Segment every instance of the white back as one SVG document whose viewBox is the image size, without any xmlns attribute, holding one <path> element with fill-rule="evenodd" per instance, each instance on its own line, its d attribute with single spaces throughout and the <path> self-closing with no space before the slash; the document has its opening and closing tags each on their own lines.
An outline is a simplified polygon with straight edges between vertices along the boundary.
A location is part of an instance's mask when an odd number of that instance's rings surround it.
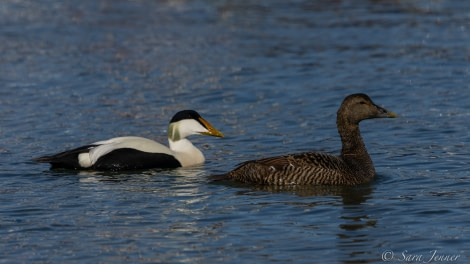
<svg viewBox="0 0 470 264">
<path fill-rule="evenodd" d="M 88 167 L 94 164 L 101 157 L 109 153 L 114 150 L 122 148 L 130 148 L 146 152 L 153 153 L 164 153 L 169 155 L 173 155 L 173 152 L 167 147 L 155 141 L 148 139 L 140 137 L 135 137 L 132 136 L 128 137 L 121 137 L 113 138 L 108 140 L 95 142 L 93 145 L 100 145 L 89 150 L 88 156 L 81 154 L 79 157 L 79 161 L 81 165 L 88 165 Z"/>
</svg>

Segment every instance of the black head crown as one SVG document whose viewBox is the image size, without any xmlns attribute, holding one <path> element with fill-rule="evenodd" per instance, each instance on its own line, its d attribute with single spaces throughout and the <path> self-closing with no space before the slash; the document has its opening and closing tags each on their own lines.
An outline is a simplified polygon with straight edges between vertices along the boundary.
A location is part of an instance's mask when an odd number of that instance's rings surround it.
<svg viewBox="0 0 470 264">
<path fill-rule="evenodd" d="M 186 119 L 193 119 L 199 122 L 199 120 L 201 117 L 196 111 L 192 110 L 182 110 L 174 115 L 170 122 L 171 123 L 180 121 Z"/>
</svg>

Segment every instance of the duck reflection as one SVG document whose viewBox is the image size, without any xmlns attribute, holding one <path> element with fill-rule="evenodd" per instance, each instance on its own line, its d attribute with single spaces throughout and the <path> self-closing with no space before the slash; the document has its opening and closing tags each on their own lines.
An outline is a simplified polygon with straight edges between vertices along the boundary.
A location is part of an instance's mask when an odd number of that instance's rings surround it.
<svg viewBox="0 0 470 264">
<path fill-rule="evenodd" d="M 367 201 L 372 198 L 375 188 L 373 183 L 354 187 L 344 186 L 327 186 L 323 185 L 303 186 L 294 185 L 292 186 L 258 186 L 229 182 L 225 182 L 224 185 L 241 188 L 237 193 L 239 195 L 247 195 L 280 194 L 293 194 L 302 198 L 298 202 L 286 201 L 286 205 L 298 207 L 302 209 L 311 208 L 303 211 L 312 213 L 312 221 L 306 228 L 314 233 L 325 232 L 323 227 L 325 219 L 318 219 L 316 216 L 317 211 L 309 209 L 331 206 L 331 212 L 338 211 L 331 220 L 325 220 L 336 224 L 338 228 L 330 229 L 333 236 L 336 232 L 336 249 L 333 249 L 337 254 L 336 258 L 343 263 L 376 263 L 380 258 L 376 243 L 377 239 L 370 230 L 374 229 L 378 223 L 378 218 L 374 217 L 375 213 L 370 211 L 370 206 Z M 321 198 L 333 198 L 333 200 L 318 199 Z M 312 200 L 307 198 L 312 196 Z M 222 183 L 212 183 L 215 184 L 224 184 Z"/>
<path fill-rule="evenodd" d="M 198 182 L 202 175 L 206 173 L 205 165 L 195 165 L 193 166 L 183 167 L 172 169 L 153 169 L 145 170 L 123 171 L 96 171 L 90 170 L 88 171 L 84 170 L 80 171 L 63 169 L 56 169 L 45 171 L 44 173 L 53 177 L 76 176 L 78 181 L 82 183 L 89 182 L 113 182 L 118 183 L 138 181 L 160 182 L 173 183 L 178 182 L 178 184 L 182 182 Z"/>
</svg>

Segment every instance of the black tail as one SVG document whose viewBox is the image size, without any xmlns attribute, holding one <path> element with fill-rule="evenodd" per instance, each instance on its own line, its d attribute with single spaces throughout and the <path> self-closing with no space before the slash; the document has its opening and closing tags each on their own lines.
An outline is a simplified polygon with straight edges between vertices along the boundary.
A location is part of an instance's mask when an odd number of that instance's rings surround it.
<svg viewBox="0 0 470 264">
<path fill-rule="evenodd" d="M 41 163 L 50 163 L 52 161 L 51 156 L 45 156 L 41 157 L 33 159 L 33 161 Z"/>
<path fill-rule="evenodd" d="M 47 156 L 43 156 L 38 158 L 32 159 L 36 162 L 43 163 L 50 163 L 52 168 L 80 169 L 81 167 L 78 160 L 78 154 L 86 152 L 95 145 L 88 145 L 81 147 L 66 151 L 53 155 Z"/>
</svg>

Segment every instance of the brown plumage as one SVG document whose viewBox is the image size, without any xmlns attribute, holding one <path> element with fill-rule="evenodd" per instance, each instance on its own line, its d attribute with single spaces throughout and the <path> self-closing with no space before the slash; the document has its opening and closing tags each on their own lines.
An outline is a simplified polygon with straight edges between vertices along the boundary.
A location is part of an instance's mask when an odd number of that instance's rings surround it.
<svg viewBox="0 0 470 264">
<path fill-rule="evenodd" d="M 342 142 L 342 150 L 340 156 L 334 156 L 326 154 L 309 152 L 279 156 L 244 162 L 230 172 L 221 175 L 209 176 L 214 180 L 234 180 L 242 182 L 270 185 L 306 185 L 310 184 L 333 185 L 357 185 L 371 180 L 375 174 L 375 169 L 361 137 L 359 127 L 359 122 L 366 119 L 377 118 L 395 118 L 396 114 L 374 104 L 366 94 L 353 94 L 346 97 L 342 103 L 337 113 L 337 126 Z"/>
</svg>

